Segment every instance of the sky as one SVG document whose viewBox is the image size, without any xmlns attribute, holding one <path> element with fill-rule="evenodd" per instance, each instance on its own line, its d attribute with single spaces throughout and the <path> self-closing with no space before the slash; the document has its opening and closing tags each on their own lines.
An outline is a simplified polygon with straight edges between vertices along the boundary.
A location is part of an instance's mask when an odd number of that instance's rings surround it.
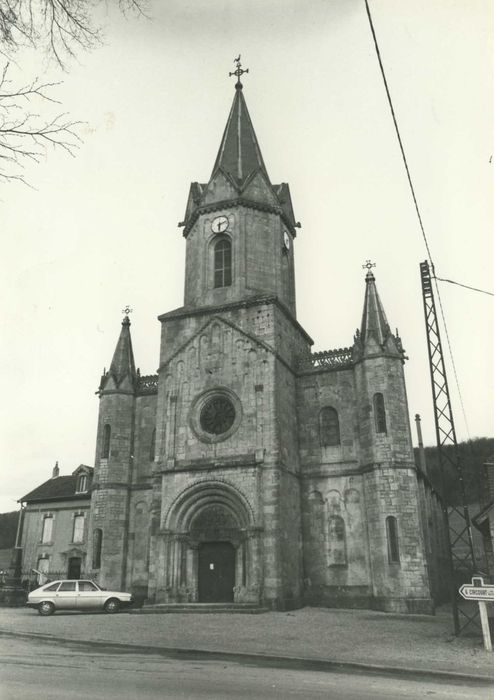
<svg viewBox="0 0 494 700">
<path fill-rule="evenodd" d="M 17 509 L 17 500 L 50 477 L 56 460 L 63 475 L 94 461 L 99 378 L 109 365 L 119 333 L 123 307 L 130 304 L 134 355 L 143 375 L 157 372 L 159 345 L 158 315 L 183 305 L 185 242 L 177 225 L 183 219 L 190 181 L 208 181 L 234 94 L 233 59 L 242 54 L 244 92 L 271 182 L 289 182 L 296 218 L 302 225 L 295 241 L 297 318 L 314 340 L 314 351 L 350 346 L 360 321 L 365 288 L 363 264 L 371 258 L 379 292 L 391 327 L 398 328 L 409 359 L 405 367 L 413 437 L 416 442 L 413 415 L 420 413 L 425 444 L 434 444 L 435 437 L 419 267 L 427 255 L 408 185 L 362 0 L 151 0 L 147 18 L 124 17 L 110 7 L 100 18 L 105 27 L 104 45 L 69 62 L 66 74 L 34 52 L 18 54 L 11 77 L 23 82 L 35 76 L 63 83 L 54 88 L 60 106 L 46 105 L 47 115 L 61 111 L 84 123 L 77 127 L 82 140 L 74 158 L 56 149 L 24 173 L 31 186 L 0 184 L 2 376 L 0 482 L 0 513 Z M 370 0 L 376 33 L 437 275 L 492 292 L 494 147 L 494 7 L 491 0 Z M 493 435 L 494 399 L 492 372 L 494 297 L 443 283 L 440 289 L 463 402 L 463 412 L 449 357 L 447 362 L 458 440 Z"/>
</svg>

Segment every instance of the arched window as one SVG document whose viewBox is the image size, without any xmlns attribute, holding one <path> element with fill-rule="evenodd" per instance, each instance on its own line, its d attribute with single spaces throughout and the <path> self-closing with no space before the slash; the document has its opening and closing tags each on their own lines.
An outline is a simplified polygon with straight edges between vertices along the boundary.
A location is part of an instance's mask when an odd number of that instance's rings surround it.
<svg viewBox="0 0 494 700">
<path fill-rule="evenodd" d="M 214 245 L 214 287 L 216 288 L 230 286 L 232 282 L 232 257 L 231 242 L 227 239 L 221 239 Z"/>
<path fill-rule="evenodd" d="M 319 418 L 319 422 L 320 442 L 321 446 L 336 446 L 340 445 L 340 433 L 338 413 L 333 407 L 325 407 L 320 411 Z"/>
<path fill-rule="evenodd" d="M 109 424 L 105 424 L 103 434 L 103 439 L 101 457 L 105 459 L 109 458 L 110 452 L 111 431 L 111 427 Z"/>
<path fill-rule="evenodd" d="M 375 393 L 373 401 L 374 413 L 375 425 L 375 429 L 377 433 L 387 433 L 386 414 L 384 402 L 384 398 L 382 393 Z"/>
<path fill-rule="evenodd" d="M 330 516 L 328 523 L 328 553 L 329 565 L 338 566 L 347 566 L 346 540 L 345 524 L 342 516 Z"/>
<path fill-rule="evenodd" d="M 102 529 L 96 528 L 93 533 L 93 548 L 92 567 L 95 569 L 99 569 L 101 566 L 101 560 L 102 544 L 103 534 Z"/>
<path fill-rule="evenodd" d="M 397 519 L 393 516 L 388 516 L 386 519 L 386 528 L 388 551 L 388 563 L 400 563 L 398 534 Z"/>
<path fill-rule="evenodd" d="M 155 457 L 155 453 L 156 435 L 156 429 L 153 429 L 150 445 L 149 459 L 150 461 L 154 461 Z"/>
</svg>

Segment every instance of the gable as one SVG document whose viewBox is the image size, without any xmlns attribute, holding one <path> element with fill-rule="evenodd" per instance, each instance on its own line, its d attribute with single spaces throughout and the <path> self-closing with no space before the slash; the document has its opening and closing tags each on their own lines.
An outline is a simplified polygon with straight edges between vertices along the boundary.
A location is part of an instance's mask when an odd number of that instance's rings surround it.
<svg viewBox="0 0 494 700">
<path fill-rule="evenodd" d="M 201 205 L 205 205 L 231 199 L 238 198 L 238 189 L 230 177 L 220 168 L 218 168 L 211 178 L 202 196 Z"/>
<path fill-rule="evenodd" d="M 246 332 L 235 324 L 219 316 L 213 316 L 192 336 L 168 358 L 163 367 L 170 366 L 179 356 L 194 357 L 199 364 L 207 362 L 206 358 L 214 358 L 226 353 L 234 346 L 238 349 L 242 345 L 248 351 L 252 350 L 275 355 L 274 350 L 266 343 Z M 228 342 L 232 346 L 226 347 L 225 340 L 225 330 Z"/>
<path fill-rule="evenodd" d="M 247 180 L 242 191 L 242 196 L 246 199 L 256 202 L 269 205 L 275 207 L 279 207 L 279 202 L 266 176 L 260 168 L 252 174 Z"/>
</svg>

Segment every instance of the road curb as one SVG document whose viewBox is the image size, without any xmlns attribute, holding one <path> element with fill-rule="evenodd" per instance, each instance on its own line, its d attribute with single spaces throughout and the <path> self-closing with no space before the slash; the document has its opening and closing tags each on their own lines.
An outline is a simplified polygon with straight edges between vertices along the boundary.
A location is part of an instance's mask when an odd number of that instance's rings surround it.
<svg viewBox="0 0 494 700">
<path fill-rule="evenodd" d="M 470 685 L 489 686 L 494 685 L 494 676 L 476 676 L 469 674 L 420 668 L 393 666 L 335 660 L 310 658 L 293 656 L 280 656 L 257 653 L 247 653 L 215 650 L 195 649 L 132 644 L 104 641 L 73 639 L 35 633 L 15 632 L 0 630 L 0 637 L 35 639 L 41 641 L 80 647 L 96 649 L 103 649 L 108 652 L 130 653 L 141 654 L 147 653 L 185 660 L 220 660 L 260 666 L 265 666 L 295 670 L 310 670 L 324 672 L 335 672 L 365 674 L 404 678 L 412 680 L 428 680 L 434 682 L 447 682 L 459 685 Z"/>
</svg>

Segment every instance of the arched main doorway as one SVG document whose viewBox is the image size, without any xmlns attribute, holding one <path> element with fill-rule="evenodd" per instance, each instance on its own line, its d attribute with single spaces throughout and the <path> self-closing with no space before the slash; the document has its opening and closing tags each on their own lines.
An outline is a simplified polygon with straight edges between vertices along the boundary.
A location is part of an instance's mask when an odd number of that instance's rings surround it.
<svg viewBox="0 0 494 700">
<path fill-rule="evenodd" d="M 165 564 L 163 586 L 166 592 L 166 600 L 180 602 L 222 602 L 259 601 L 259 528 L 255 527 L 250 506 L 239 491 L 225 482 L 201 482 L 187 489 L 171 507 L 165 519 L 166 532 L 162 557 Z"/>
</svg>

